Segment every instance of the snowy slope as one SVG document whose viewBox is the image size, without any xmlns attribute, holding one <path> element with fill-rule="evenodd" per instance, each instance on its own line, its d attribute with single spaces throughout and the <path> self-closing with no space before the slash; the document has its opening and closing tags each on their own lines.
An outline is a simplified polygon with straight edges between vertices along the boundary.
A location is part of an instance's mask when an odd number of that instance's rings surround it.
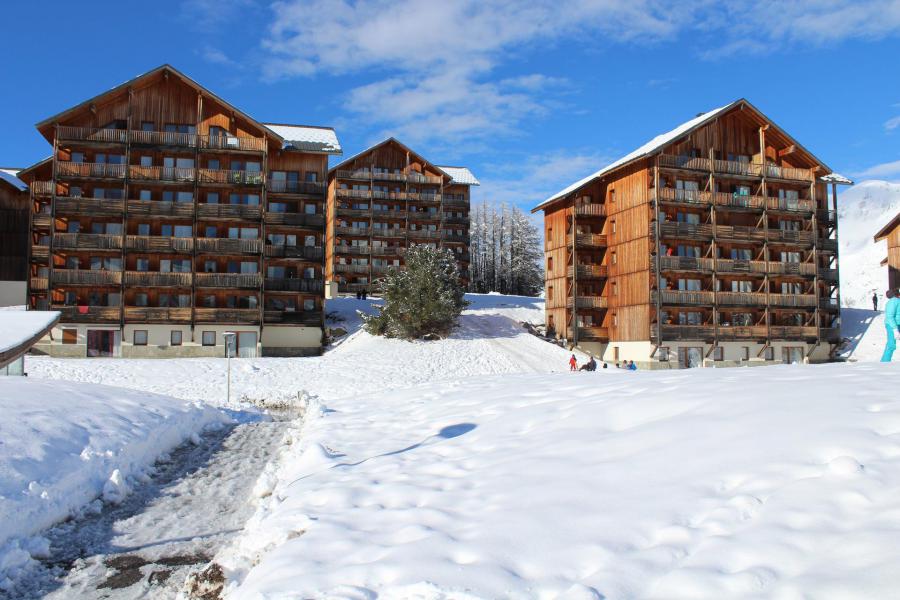
<svg viewBox="0 0 900 600">
<path fill-rule="evenodd" d="M 206 428 L 223 423 L 226 419 L 221 411 L 168 397 L 88 384 L 43 381 L 20 377 L 0 377 L 0 402 L 4 411 L 0 424 L 0 589 L 23 567 L 29 565 L 30 555 L 46 552 L 45 543 L 31 536 L 76 512 L 99 496 L 114 503 L 127 494 L 130 478 L 141 476 L 159 456 Z"/>
<path fill-rule="evenodd" d="M 874 243 L 873 236 L 900 211 L 900 183 L 871 180 L 862 182 L 848 189 L 839 191 L 838 195 L 841 292 L 842 306 L 857 308 L 871 308 L 871 298 L 873 291 L 878 291 L 882 305 L 884 301 L 883 292 L 887 285 L 887 269 L 879 264 L 887 255 L 886 242 Z"/>
<path fill-rule="evenodd" d="M 900 524 L 900 403 L 883 392 L 900 384 L 900 368 L 876 364 L 777 367 L 748 369 L 631 373 L 613 370 L 589 373 L 485 377 L 333 400 L 306 425 L 301 439 L 288 448 L 272 496 L 263 503 L 236 547 L 220 557 L 235 582 L 227 598 L 467 599 L 472 598 L 893 598 L 900 583 L 895 553 Z"/>
</svg>

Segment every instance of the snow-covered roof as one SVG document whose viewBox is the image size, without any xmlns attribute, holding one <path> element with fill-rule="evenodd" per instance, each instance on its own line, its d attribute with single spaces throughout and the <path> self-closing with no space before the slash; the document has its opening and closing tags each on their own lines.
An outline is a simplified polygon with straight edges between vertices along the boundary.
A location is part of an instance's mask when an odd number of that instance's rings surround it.
<svg viewBox="0 0 900 600">
<path fill-rule="evenodd" d="M 480 185 L 480 182 L 476 179 L 474 175 L 468 168 L 464 167 L 442 166 L 438 165 L 438 168 L 445 172 L 451 177 L 452 181 L 451 183 L 467 185 Z"/>
<path fill-rule="evenodd" d="M 11 362 L 23 354 L 35 343 L 59 320 L 60 312 L 54 311 L 0 310 L 0 368 Z"/>
<path fill-rule="evenodd" d="M 17 177 L 20 170 L 19 169 L 5 168 L 0 168 L 0 180 L 6 181 L 6 182 L 15 187 L 20 191 L 25 191 L 28 189 L 27 184 Z"/>
<path fill-rule="evenodd" d="M 738 100 L 727 105 L 701 114 L 670 131 L 657 136 L 637 149 L 590 175 L 576 182 L 544 201 L 534 208 L 532 212 L 539 210 L 552 202 L 561 198 L 590 182 L 619 167 L 644 157 L 673 142 L 702 123 L 726 111 L 742 101 Z"/>
<path fill-rule="evenodd" d="M 846 185 L 853 185 L 853 181 L 837 173 L 831 173 L 831 174 L 821 177 L 821 181 L 828 183 L 832 183 Z"/>
<path fill-rule="evenodd" d="M 285 140 L 285 148 L 293 148 L 299 150 L 332 154 L 341 154 L 342 150 L 339 141 L 333 128 L 282 124 L 264 123 L 263 125 Z"/>
</svg>

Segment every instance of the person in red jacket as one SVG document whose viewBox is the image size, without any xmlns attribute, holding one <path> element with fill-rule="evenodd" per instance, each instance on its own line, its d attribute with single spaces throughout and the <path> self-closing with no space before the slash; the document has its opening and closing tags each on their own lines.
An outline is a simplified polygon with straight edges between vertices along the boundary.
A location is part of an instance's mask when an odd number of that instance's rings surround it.
<svg viewBox="0 0 900 600">
<path fill-rule="evenodd" d="M 570 371 L 577 371 L 577 361 L 576 357 L 573 353 L 569 361 Z"/>
</svg>

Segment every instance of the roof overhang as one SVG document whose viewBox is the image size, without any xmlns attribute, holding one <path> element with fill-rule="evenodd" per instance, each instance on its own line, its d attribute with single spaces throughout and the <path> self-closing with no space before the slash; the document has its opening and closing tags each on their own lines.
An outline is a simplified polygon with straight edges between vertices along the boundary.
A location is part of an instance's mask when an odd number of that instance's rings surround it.
<svg viewBox="0 0 900 600">
<path fill-rule="evenodd" d="M 49 333 L 58 322 L 60 318 L 60 313 L 55 311 L 1 311 L 5 313 L 28 312 L 40 312 L 46 314 L 52 313 L 53 316 L 43 323 L 26 337 L 21 339 L 8 348 L 0 352 L 0 369 L 13 362 L 23 355 L 36 343 Z"/>
<path fill-rule="evenodd" d="M 887 238 L 891 233 L 894 230 L 900 225 L 900 212 L 891 219 L 891 220 L 874 235 L 874 242 L 879 242 L 882 240 Z"/>
</svg>

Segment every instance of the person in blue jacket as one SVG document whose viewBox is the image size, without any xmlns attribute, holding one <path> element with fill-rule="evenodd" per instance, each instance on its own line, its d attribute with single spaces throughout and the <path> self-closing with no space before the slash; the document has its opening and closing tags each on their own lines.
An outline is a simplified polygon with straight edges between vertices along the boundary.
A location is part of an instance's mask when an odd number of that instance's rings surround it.
<svg viewBox="0 0 900 600">
<path fill-rule="evenodd" d="M 896 348 L 895 336 L 898 328 L 898 318 L 900 318 L 900 300 L 894 290 L 890 289 L 886 293 L 888 300 L 884 308 L 886 336 L 886 343 L 881 362 L 890 362 L 893 354 Z"/>
</svg>

